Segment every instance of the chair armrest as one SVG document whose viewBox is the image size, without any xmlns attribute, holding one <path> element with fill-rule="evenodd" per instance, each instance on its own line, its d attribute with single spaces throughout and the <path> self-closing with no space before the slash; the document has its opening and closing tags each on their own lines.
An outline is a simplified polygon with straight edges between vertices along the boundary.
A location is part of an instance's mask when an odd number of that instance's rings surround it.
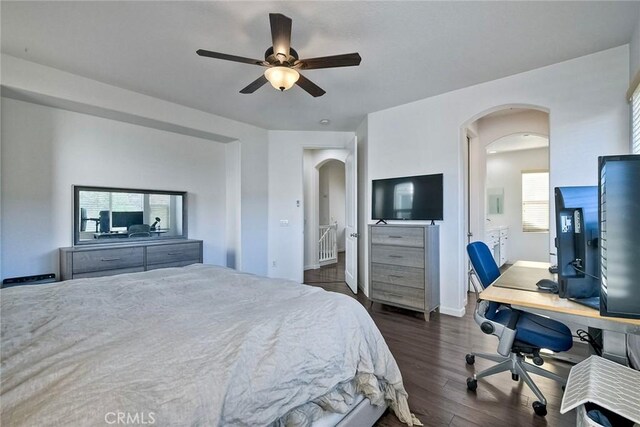
<svg viewBox="0 0 640 427">
<path fill-rule="evenodd" d="M 506 357 L 510 354 L 515 338 L 517 331 L 515 327 L 519 314 L 517 311 L 513 311 L 509 322 L 507 326 L 489 319 L 485 317 L 490 303 L 489 301 L 479 300 L 476 306 L 476 310 L 474 314 L 474 319 L 478 325 L 480 325 L 484 333 L 497 336 L 499 340 L 497 351 L 502 356 Z"/>
</svg>

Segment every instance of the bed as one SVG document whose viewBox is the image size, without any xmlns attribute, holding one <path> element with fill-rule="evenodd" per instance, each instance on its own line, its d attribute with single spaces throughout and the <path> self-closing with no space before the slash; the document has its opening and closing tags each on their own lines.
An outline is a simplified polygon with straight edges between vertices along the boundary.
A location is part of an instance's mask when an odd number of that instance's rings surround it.
<svg viewBox="0 0 640 427">
<path fill-rule="evenodd" d="M 354 298 L 283 280 L 269 279 L 215 266 L 197 264 L 186 267 L 165 269 L 116 276 L 74 280 L 52 284 L 9 288 L 1 290 L 1 425 L 97 425 L 122 424 L 121 420 L 157 425 L 308 426 L 371 424 L 388 406 L 406 425 L 421 425 L 409 411 L 400 371 L 384 340 L 366 310 Z"/>
</svg>

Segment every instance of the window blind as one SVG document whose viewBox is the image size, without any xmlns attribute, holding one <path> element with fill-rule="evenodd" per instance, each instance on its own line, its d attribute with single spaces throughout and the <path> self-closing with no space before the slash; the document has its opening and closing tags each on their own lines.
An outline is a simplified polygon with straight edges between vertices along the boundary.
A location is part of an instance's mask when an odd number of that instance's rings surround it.
<svg viewBox="0 0 640 427">
<path fill-rule="evenodd" d="M 635 90 L 632 96 L 631 102 L 632 106 L 631 133 L 631 152 L 634 154 L 640 154 L 640 84 Z"/>
<path fill-rule="evenodd" d="M 522 218 L 523 232 L 549 232 L 549 171 L 523 172 L 522 173 Z"/>
<path fill-rule="evenodd" d="M 171 221 L 171 195 L 149 194 L 150 219 L 151 223 L 155 222 L 155 218 L 158 217 L 161 219 L 159 227 L 164 228 L 169 228 Z"/>
</svg>

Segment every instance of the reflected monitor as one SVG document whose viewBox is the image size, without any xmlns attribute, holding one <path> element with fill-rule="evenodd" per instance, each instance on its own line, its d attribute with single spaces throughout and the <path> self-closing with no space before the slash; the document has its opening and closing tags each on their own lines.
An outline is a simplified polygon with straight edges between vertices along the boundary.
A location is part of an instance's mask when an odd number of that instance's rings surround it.
<svg viewBox="0 0 640 427">
<path fill-rule="evenodd" d="M 124 212 L 119 212 L 115 211 L 117 212 L 112 212 L 112 227 L 123 227 L 127 228 L 132 225 L 144 224 L 144 215 L 142 211 Z"/>
</svg>

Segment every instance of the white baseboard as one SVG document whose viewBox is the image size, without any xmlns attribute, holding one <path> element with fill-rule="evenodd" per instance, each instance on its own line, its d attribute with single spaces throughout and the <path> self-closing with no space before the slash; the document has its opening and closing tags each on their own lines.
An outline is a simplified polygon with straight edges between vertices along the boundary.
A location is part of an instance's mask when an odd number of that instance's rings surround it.
<svg viewBox="0 0 640 427">
<path fill-rule="evenodd" d="M 313 270 L 321 268 L 319 264 L 315 264 L 313 265 L 305 265 L 304 268 L 305 272 L 307 270 Z"/>
<path fill-rule="evenodd" d="M 465 315 L 465 311 L 466 311 L 464 307 L 458 309 L 456 308 L 444 307 L 446 306 L 440 306 L 440 313 L 452 316 L 458 317 L 462 317 Z"/>
</svg>

